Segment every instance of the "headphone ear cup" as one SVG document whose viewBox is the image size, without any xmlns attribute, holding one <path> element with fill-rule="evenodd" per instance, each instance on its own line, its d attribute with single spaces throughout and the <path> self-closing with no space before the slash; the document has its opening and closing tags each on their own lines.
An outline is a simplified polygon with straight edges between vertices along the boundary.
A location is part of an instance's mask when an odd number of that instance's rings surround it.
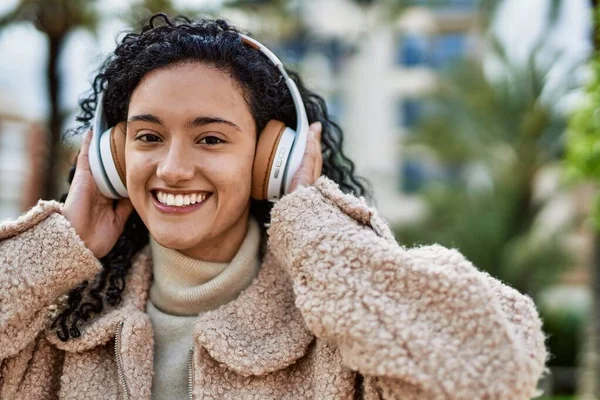
<svg viewBox="0 0 600 400">
<path fill-rule="evenodd" d="M 111 130 L 110 135 L 111 152 L 113 156 L 114 163 L 123 186 L 126 186 L 126 177 L 125 170 L 126 172 L 125 153 L 126 127 L 126 122 L 122 122 L 118 124 Z"/>
<path fill-rule="evenodd" d="M 100 137 L 100 160 L 112 193 L 111 197 L 116 199 L 120 198 L 129 197 L 124 182 L 125 173 L 124 166 L 124 144 L 125 142 L 124 125 L 122 124 L 111 128 Z"/>
<path fill-rule="evenodd" d="M 283 122 L 275 120 L 271 120 L 267 124 L 259 136 L 253 165 L 252 178 L 251 197 L 256 200 L 264 200 L 268 198 L 268 188 L 271 172 L 281 138 L 286 128 Z"/>
</svg>

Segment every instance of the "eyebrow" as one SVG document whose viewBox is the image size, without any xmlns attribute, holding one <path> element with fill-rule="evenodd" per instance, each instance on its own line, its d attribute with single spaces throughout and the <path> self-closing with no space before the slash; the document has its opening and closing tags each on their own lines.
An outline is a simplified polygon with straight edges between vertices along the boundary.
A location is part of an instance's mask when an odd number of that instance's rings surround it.
<svg viewBox="0 0 600 400">
<path fill-rule="evenodd" d="M 156 124 L 161 125 L 163 125 L 162 120 L 158 117 L 152 114 L 139 114 L 141 115 L 136 115 L 132 116 L 127 119 L 127 124 L 138 121 L 147 122 Z"/>
<path fill-rule="evenodd" d="M 214 123 L 222 123 L 230 126 L 240 131 L 242 130 L 238 125 L 228 120 L 219 117 L 207 116 L 200 116 L 191 120 L 186 123 L 186 127 L 190 127 L 189 128 L 202 126 Z"/>
<path fill-rule="evenodd" d="M 209 116 L 199 116 L 188 121 L 185 126 L 188 128 L 198 127 L 214 123 L 222 123 L 230 126 L 240 131 L 242 130 L 238 125 L 228 120 L 219 117 Z M 139 121 L 151 123 L 160 125 L 164 125 L 162 121 L 158 116 L 151 114 L 140 114 L 129 117 L 127 121 L 128 124 L 134 122 Z"/>
</svg>

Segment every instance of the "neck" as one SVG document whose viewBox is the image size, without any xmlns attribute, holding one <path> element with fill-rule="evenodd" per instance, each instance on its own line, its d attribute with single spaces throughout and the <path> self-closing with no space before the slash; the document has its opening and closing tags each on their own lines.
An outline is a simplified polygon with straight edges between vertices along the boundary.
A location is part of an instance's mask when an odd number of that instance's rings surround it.
<svg viewBox="0 0 600 400">
<path fill-rule="evenodd" d="M 239 220 L 233 225 L 217 236 L 202 242 L 191 248 L 179 251 L 184 255 L 191 258 L 208 262 L 223 263 L 229 263 L 234 257 L 243 243 L 247 233 L 250 215 L 249 208 L 246 209 Z"/>
</svg>

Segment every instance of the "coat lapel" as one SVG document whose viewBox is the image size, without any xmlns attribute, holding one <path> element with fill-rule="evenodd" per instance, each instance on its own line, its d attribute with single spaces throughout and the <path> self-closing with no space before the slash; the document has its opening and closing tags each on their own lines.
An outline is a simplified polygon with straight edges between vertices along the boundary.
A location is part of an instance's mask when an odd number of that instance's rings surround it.
<svg viewBox="0 0 600 400">
<path fill-rule="evenodd" d="M 250 286 L 241 293 L 235 300 L 216 309 L 200 315 L 194 327 L 194 338 L 197 345 L 201 346 L 217 361 L 224 364 L 230 369 L 244 376 L 257 375 L 264 375 L 287 367 L 306 354 L 308 346 L 313 340 L 313 336 L 306 326 L 300 312 L 294 305 L 295 298 L 290 277 L 276 261 L 272 255 L 268 253 L 256 277 Z"/>
</svg>

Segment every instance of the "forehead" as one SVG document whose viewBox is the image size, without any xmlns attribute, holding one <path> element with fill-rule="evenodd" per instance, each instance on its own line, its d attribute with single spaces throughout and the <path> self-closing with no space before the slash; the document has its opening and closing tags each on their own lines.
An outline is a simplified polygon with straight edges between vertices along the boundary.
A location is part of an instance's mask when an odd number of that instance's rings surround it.
<svg viewBox="0 0 600 400">
<path fill-rule="evenodd" d="M 142 112 L 174 117 L 188 117 L 192 114 L 196 115 L 207 114 L 233 119 L 244 119 L 251 118 L 250 111 L 244 97 L 244 93 L 237 83 L 230 75 L 215 68 L 201 63 L 185 63 L 154 70 L 145 75 L 132 94 L 128 114 Z"/>
</svg>

